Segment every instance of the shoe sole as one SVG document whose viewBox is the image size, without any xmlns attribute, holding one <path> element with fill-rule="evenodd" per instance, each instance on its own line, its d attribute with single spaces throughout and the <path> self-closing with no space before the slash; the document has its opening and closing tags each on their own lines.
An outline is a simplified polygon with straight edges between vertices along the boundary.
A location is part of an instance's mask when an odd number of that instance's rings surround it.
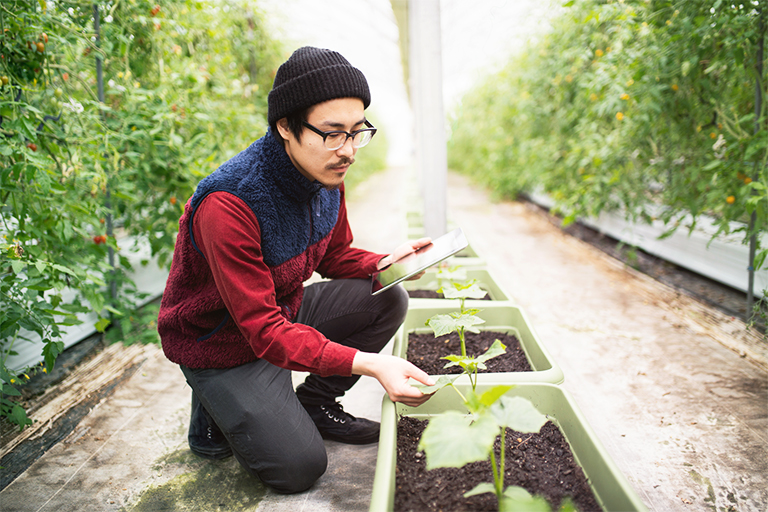
<svg viewBox="0 0 768 512">
<path fill-rule="evenodd" d="M 339 436 L 332 434 L 323 434 L 321 431 L 321 435 L 324 440 L 334 441 L 346 444 L 357 445 L 363 445 L 372 444 L 378 442 L 379 438 L 379 432 L 374 436 L 363 438 L 353 439 L 343 436 Z"/>
<path fill-rule="evenodd" d="M 212 460 L 216 460 L 223 459 L 234 455 L 230 447 L 224 450 L 203 450 L 194 448 L 190 446 L 190 451 L 194 454 L 202 458 Z"/>
</svg>

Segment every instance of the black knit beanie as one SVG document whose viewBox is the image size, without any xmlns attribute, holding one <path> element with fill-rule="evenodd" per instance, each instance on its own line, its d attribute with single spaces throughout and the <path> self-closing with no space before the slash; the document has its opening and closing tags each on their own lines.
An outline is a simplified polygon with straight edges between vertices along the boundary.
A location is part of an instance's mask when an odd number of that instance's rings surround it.
<svg viewBox="0 0 768 512">
<path fill-rule="evenodd" d="M 286 62 L 281 65 L 277 71 L 272 89 L 268 96 L 268 123 L 273 125 L 280 119 L 298 111 L 328 100 L 347 97 L 354 97 L 362 99 L 365 109 L 369 106 L 371 99 L 366 78 L 360 70 L 354 67 L 339 53 L 331 50 L 309 47 L 303 47 L 296 50 Z"/>
</svg>

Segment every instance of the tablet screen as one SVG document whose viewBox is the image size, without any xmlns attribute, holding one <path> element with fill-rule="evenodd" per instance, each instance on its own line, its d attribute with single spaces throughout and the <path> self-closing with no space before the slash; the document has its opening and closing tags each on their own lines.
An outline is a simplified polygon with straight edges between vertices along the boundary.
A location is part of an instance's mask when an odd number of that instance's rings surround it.
<svg viewBox="0 0 768 512">
<path fill-rule="evenodd" d="M 434 240 L 428 245 L 408 255 L 393 263 L 384 269 L 373 275 L 371 293 L 375 295 L 423 271 L 467 247 L 468 243 L 461 229 L 458 228 Z"/>
</svg>

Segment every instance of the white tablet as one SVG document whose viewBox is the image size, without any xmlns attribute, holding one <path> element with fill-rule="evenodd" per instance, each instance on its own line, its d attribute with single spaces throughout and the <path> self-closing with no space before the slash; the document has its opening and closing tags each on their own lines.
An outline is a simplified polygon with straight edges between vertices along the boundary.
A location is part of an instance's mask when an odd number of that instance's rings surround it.
<svg viewBox="0 0 768 512">
<path fill-rule="evenodd" d="M 434 240 L 429 244 L 410 254 L 396 261 L 373 275 L 372 280 L 371 293 L 375 295 L 397 284 L 414 276 L 445 259 L 455 254 L 468 246 L 467 240 L 461 229 L 458 228 Z"/>
</svg>

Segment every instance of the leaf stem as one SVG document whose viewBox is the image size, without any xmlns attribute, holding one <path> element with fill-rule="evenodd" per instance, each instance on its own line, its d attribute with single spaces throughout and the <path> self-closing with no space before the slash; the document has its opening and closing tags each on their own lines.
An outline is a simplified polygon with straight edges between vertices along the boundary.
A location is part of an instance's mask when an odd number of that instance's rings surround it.
<svg viewBox="0 0 768 512">
<path fill-rule="evenodd" d="M 506 429 L 506 427 L 501 426 L 500 440 L 499 475 L 499 479 L 497 483 L 497 493 L 500 498 L 503 494 L 504 488 L 505 460 Z"/>
<path fill-rule="evenodd" d="M 467 403 L 467 399 L 466 398 L 456 386 L 452 383 L 448 384 L 458 393 L 461 398 L 463 403 L 465 404 Z"/>
<path fill-rule="evenodd" d="M 492 445 L 491 447 L 490 454 L 490 459 L 493 476 L 494 482 L 495 492 L 497 496 L 498 501 L 501 502 L 501 498 L 502 494 L 501 491 L 499 470 L 498 469 L 495 456 L 495 452 Z M 503 444 L 503 438 L 502 441 Z"/>
</svg>

